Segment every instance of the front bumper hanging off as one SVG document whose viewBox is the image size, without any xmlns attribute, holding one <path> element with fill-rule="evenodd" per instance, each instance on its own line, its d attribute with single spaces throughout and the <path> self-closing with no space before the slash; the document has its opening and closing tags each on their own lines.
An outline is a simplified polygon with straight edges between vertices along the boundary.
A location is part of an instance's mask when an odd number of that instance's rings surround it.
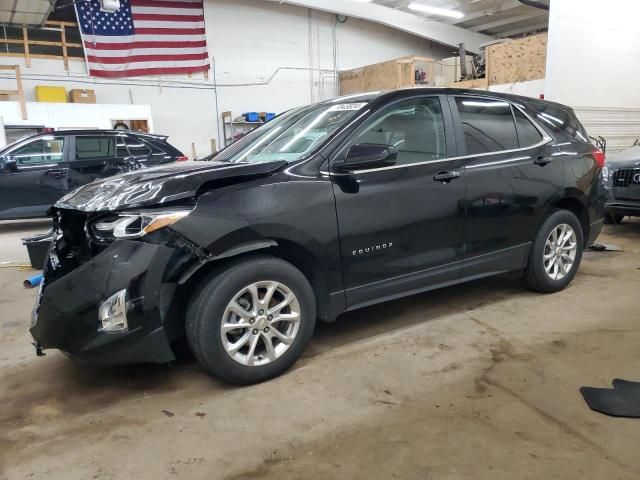
<svg viewBox="0 0 640 480">
<path fill-rule="evenodd" d="M 33 315 L 33 324 L 30 331 L 34 339 L 37 352 L 51 348 L 60 349 L 83 363 L 105 366 L 110 366 L 137 363 L 167 363 L 175 359 L 170 343 L 176 338 L 175 325 L 167 316 L 176 288 L 176 283 L 165 282 L 164 277 L 174 249 L 160 245 L 131 240 L 116 240 L 113 244 L 87 262 L 59 278 L 54 278 L 50 261 L 45 268 L 45 276 L 40 296 Z M 110 297 L 126 289 L 126 328 L 121 331 L 105 332 L 99 314 L 100 306 Z"/>
</svg>

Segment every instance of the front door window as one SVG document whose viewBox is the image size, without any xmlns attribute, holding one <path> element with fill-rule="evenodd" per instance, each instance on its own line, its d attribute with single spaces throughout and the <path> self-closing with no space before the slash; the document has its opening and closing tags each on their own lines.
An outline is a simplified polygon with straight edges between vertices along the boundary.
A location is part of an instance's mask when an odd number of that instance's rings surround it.
<svg viewBox="0 0 640 480">
<path fill-rule="evenodd" d="M 63 161 L 64 138 L 60 137 L 47 137 L 37 139 L 18 148 L 9 154 L 16 162 L 17 165 L 29 166 L 33 165 L 59 163 Z"/>
<path fill-rule="evenodd" d="M 440 101 L 438 97 L 423 97 L 399 102 L 383 109 L 370 119 L 352 141 L 350 145 L 361 144 L 373 144 L 392 145 L 398 150 L 397 165 L 418 163 L 447 157 L 444 124 Z"/>
</svg>

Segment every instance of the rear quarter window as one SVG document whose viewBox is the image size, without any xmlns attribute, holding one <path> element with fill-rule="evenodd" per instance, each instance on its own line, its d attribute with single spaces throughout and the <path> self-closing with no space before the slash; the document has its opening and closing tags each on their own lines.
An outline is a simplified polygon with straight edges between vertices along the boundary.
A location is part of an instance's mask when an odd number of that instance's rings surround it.
<svg viewBox="0 0 640 480">
<path fill-rule="evenodd" d="M 581 142 L 589 142 L 588 134 L 571 108 L 556 104 L 536 101 L 528 102 L 529 109 L 527 111 L 534 119 L 558 141 L 567 140 L 571 140 Z"/>
</svg>

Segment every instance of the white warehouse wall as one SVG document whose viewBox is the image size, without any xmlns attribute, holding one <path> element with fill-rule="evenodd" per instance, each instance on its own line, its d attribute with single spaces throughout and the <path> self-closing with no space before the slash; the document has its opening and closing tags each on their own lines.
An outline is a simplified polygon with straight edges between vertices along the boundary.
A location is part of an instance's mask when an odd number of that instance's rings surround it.
<svg viewBox="0 0 640 480">
<path fill-rule="evenodd" d="M 604 2 L 600 0 L 552 0 L 550 11 L 545 93 L 547 99 L 572 106 L 590 135 L 606 137 L 608 152 L 629 147 L 640 135 L 640 91 L 635 80 L 640 74 L 640 2 L 636 0 L 617 0 L 613 2 Z"/>
<path fill-rule="evenodd" d="M 617 0 L 613 2 L 604 2 L 600 0 L 553 0 L 551 4 L 549 26 L 546 74 L 546 95 L 548 99 L 571 105 L 587 107 L 640 108 L 640 92 L 633 79 L 640 77 L 640 4 L 637 0 Z"/>
<path fill-rule="evenodd" d="M 415 54 L 439 59 L 450 56 L 454 49 L 374 23 L 350 18 L 344 24 L 336 23 L 334 15 L 289 5 L 252 0 L 205 0 L 205 19 L 209 54 L 215 61 L 218 111 L 231 110 L 236 116 L 246 111 L 279 111 L 336 95 L 334 70 L 349 69 L 402 56 Z M 203 75 L 157 78 L 142 77 L 120 80 L 98 79 L 87 76 L 84 61 L 70 61 L 70 71 L 64 71 L 62 61 L 32 59 L 32 68 L 26 68 L 22 59 L 14 57 L 0 57 L 0 64 L 20 64 L 27 100 L 35 101 L 35 85 L 62 85 L 68 90 L 75 88 L 94 88 L 99 103 L 151 105 L 154 131 L 170 135 L 170 141 L 188 155 L 192 155 L 192 142 L 199 157 L 211 152 L 211 139 L 219 139 L 213 73 L 206 80 Z M 8 72 L 0 72 L 0 89 L 14 89 L 16 83 Z"/>
</svg>

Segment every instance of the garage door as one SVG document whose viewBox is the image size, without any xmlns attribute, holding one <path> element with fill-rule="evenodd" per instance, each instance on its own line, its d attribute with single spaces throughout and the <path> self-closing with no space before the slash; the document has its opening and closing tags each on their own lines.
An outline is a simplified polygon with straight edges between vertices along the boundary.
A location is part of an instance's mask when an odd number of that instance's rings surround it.
<svg viewBox="0 0 640 480">
<path fill-rule="evenodd" d="M 607 141 L 607 152 L 613 152 L 622 150 L 631 146 L 636 140 L 640 138 L 640 109 L 603 108 L 589 107 L 574 107 L 576 114 L 586 129 L 590 136 L 603 136 Z"/>
</svg>

